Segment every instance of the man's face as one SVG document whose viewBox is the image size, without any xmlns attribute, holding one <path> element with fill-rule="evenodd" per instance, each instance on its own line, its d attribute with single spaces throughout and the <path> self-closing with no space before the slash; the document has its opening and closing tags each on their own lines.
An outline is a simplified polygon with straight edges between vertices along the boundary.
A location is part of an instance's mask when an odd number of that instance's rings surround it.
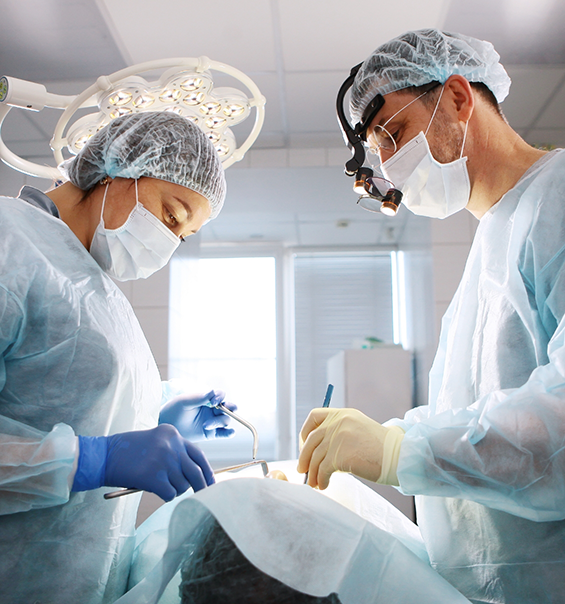
<svg viewBox="0 0 565 604">
<path fill-rule="evenodd" d="M 421 132 L 425 132 L 433 157 L 442 164 L 454 161 L 460 157 L 463 141 L 463 134 L 460 124 L 452 120 L 442 106 L 447 99 L 447 95 L 442 95 L 437 111 L 434 116 L 434 111 L 441 88 L 427 94 L 433 94 L 433 103 L 428 103 L 423 102 L 424 97 L 414 102 L 414 94 L 402 91 L 395 92 L 384 95 L 385 103 L 371 123 L 367 131 L 367 141 L 370 147 L 375 149 L 379 154 L 382 164 L 396 152 Z M 382 141 L 383 135 L 392 137 L 394 143 L 379 147 L 379 140 Z"/>
</svg>

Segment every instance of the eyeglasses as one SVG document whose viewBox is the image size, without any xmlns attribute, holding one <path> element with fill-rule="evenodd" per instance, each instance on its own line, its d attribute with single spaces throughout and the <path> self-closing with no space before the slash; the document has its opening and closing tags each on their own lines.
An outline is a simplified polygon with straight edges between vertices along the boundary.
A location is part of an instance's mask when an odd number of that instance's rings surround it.
<svg viewBox="0 0 565 604">
<path fill-rule="evenodd" d="M 394 154 L 397 150 L 397 145 L 394 137 L 386 128 L 387 124 L 393 120 L 396 116 L 425 95 L 441 84 L 438 82 L 434 82 L 433 85 L 417 97 L 412 100 L 398 111 L 385 122 L 382 126 L 378 124 L 373 127 L 373 129 L 367 132 L 367 140 L 371 147 L 374 153 L 378 153 L 379 150 L 387 153 Z"/>
</svg>

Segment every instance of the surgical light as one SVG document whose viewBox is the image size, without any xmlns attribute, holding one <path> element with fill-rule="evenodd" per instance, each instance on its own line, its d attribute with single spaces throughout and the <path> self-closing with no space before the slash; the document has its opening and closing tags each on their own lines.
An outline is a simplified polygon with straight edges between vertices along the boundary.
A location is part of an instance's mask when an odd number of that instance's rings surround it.
<svg viewBox="0 0 565 604">
<path fill-rule="evenodd" d="M 91 86 L 77 96 L 64 96 L 48 93 L 43 85 L 7 77 L 0 78 L 0 159 L 15 169 L 34 176 L 59 180 L 60 174 L 57 168 L 32 163 L 18 156 L 8 149 L 1 138 L 1 125 L 13 106 L 40 112 L 45 106 L 64 110 L 56 126 L 51 143 L 55 160 L 59 164 L 64 160 L 63 149 L 76 155 L 94 134 L 112 120 L 124 115 L 146 111 L 162 111 L 173 112 L 186 118 L 202 129 L 214 144 L 225 168 L 242 159 L 257 137 L 263 124 L 265 99 L 251 79 L 235 68 L 202 57 L 160 60 L 139 64 L 122 70 L 108 76 L 102 76 Z M 238 147 L 231 128 L 246 119 L 255 108 L 255 123 L 245 141 Z M 229 75 L 243 84 L 247 92 L 234 88 L 214 88 L 213 71 Z M 158 81 L 147 81 L 139 73 L 163 71 Z M 95 110 L 71 123 L 71 119 L 77 111 L 91 108 Z"/>
<path fill-rule="evenodd" d="M 214 114 L 218 113 L 221 109 L 222 107 L 220 103 L 216 102 L 209 102 L 201 105 L 200 110 L 201 113 L 206 114 Z"/>
<path fill-rule="evenodd" d="M 184 102 L 188 105 L 199 105 L 204 100 L 205 96 L 206 95 L 202 92 L 197 92 L 199 93 L 194 92 L 194 93 L 188 95 L 184 98 Z"/>
<path fill-rule="evenodd" d="M 186 91 L 192 91 L 202 87 L 203 83 L 203 78 L 189 78 L 180 84 L 181 88 Z"/>
<path fill-rule="evenodd" d="M 226 119 L 216 116 L 214 116 L 207 119 L 206 119 L 205 123 L 208 128 L 220 128 L 225 124 L 226 120 Z"/>
<path fill-rule="evenodd" d="M 112 105 L 117 106 L 121 106 L 126 104 L 130 102 L 132 97 L 131 93 L 127 91 L 117 91 L 109 97 L 108 102 Z"/>
<path fill-rule="evenodd" d="M 163 110 L 166 112 L 169 112 L 174 113 L 178 115 L 182 115 L 182 109 L 179 107 L 174 106 L 176 107 L 169 107 Z M 192 122 L 196 124 L 198 124 L 198 119 L 191 116 L 188 116 L 187 119 Z"/>
<path fill-rule="evenodd" d="M 123 116 L 132 113 L 132 109 L 128 107 L 118 107 L 113 111 L 109 114 L 111 119 L 115 119 Z M 72 152 L 73 152 L 72 149 L 68 149 Z"/>
<path fill-rule="evenodd" d="M 173 102 L 178 101 L 182 94 L 180 90 L 176 90 L 164 90 L 160 96 L 159 95 L 159 100 L 164 103 L 169 103 Z"/>
<path fill-rule="evenodd" d="M 224 107 L 223 111 L 226 116 L 230 117 L 234 117 L 240 115 L 244 112 L 245 108 L 241 105 L 236 104 L 232 104 L 225 107 Z"/>
<path fill-rule="evenodd" d="M 144 109 L 150 107 L 155 102 L 155 98 L 153 96 L 146 94 L 142 94 L 137 97 L 133 102 L 133 106 L 139 109 Z"/>
</svg>

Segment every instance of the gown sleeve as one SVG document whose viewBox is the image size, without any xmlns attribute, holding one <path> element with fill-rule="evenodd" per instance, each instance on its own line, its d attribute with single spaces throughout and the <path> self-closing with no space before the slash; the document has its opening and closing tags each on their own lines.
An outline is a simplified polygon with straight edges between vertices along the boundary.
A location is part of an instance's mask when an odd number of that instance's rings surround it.
<svg viewBox="0 0 565 604">
<path fill-rule="evenodd" d="M 0 514 L 4 515 L 63 504 L 69 499 L 70 485 L 77 450 L 77 439 L 71 427 L 62 423 L 55 425 L 50 432 L 45 433 L 2 414 L 1 392 L 6 382 L 6 363 L 12 347 L 17 343 L 25 318 L 25 314 L 17 299 L 8 291 L 0 285 Z"/>
<path fill-rule="evenodd" d="M 524 245 L 519 262 L 522 283 L 528 294 L 530 311 L 536 314 L 549 342 L 547 346 L 548 362 L 539 365 L 521 387 L 496 390 L 487 394 L 468 407 L 451 409 L 434 414 L 429 406 L 413 409 L 404 419 L 388 422 L 403 427 L 406 431 L 399 458 L 398 475 L 401 491 L 406 494 L 435 496 L 465 499 L 537 522 L 565 520 L 565 250 L 561 222 L 550 217 L 545 223 L 532 228 Z M 517 347 L 514 352 L 518 361 L 521 352 Z M 439 356 L 444 354 L 440 345 Z M 558 224 L 549 225 L 552 219 Z"/>
</svg>

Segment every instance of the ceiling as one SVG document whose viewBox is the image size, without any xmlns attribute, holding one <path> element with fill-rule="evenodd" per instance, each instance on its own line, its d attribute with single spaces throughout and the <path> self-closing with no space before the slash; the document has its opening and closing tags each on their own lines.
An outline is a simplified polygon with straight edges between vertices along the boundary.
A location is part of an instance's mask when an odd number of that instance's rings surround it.
<svg viewBox="0 0 565 604">
<path fill-rule="evenodd" d="M 351 67 L 367 57 L 376 46 L 406 30 L 437 27 L 493 41 L 513 81 L 509 98 L 502 105 L 510 124 L 530 143 L 565 146 L 565 2 L 559 0 L 397 0 L 393 3 L 379 0 L 206 0 L 0 0 L 0 73 L 43 83 L 51 93 L 78 94 L 98 77 L 139 62 L 161 58 L 205 55 L 243 70 L 255 81 L 267 99 L 265 124 L 256 144 L 241 162 L 228 169 L 228 198 L 221 216 L 203 229 L 202 241 L 274 241 L 297 245 L 390 245 L 399 241 L 411 217 L 406 211 L 391 220 L 356 208 L 350 180 L 343 176 L 343 162 L 348 158 L 335 117 L 335 94 Z M 48 144 L 60 112 L 48 109 L 38 113 L 12 110 L 1 132 L 11 150 L 31 161 L 54 164 Z"/>
</svg>

